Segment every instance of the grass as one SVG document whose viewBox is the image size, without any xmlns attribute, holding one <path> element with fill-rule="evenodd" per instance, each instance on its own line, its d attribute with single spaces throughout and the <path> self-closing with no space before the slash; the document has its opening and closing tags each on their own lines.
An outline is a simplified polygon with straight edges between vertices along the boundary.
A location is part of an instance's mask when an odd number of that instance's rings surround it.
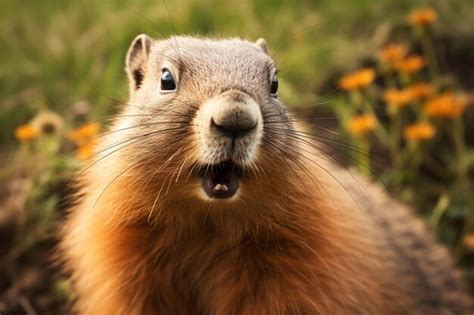
<svg viewBox="0 0 474 315">
<path fill-rule="evenodd" d="M 266 38 L 272 55 L 280 68 L 280 95 L 290 108 L 307 117 L 327 113 L 343 122 L 350 118 L 349 107 L 355 105 L 337 88 L 337 80 L 341 75 L 366 66 L 375 66 L 374 56 L 380 47 L 389 41 L 405 40 L 413 43 L 412 33 L 406 22 L 406 15 L 416 7 L 434 6 L 441 15 L 434 28 L 436 35 L 434 45 L 440 58 L 440 68 L 456 86 L 472 93 L 474 72 L 465 70 L 474 63 L 471 53 L 473 49 L 474 2 L 467 0 L 337 0 L 308 1 L 250 0 L 230 2 L 213 0 L 139 0 L 96 1 L 48 0 L 2 0 L 0 4 L 0 106 L 0 162 L 5 166 L 0 168 L 0 203 L 4 200 L 14 179 L 21 178 L 18 198 L 24 200 L 13 221 L 5 221 L 0 208 L 0 235 L 6 226 L 14 226 L 14 237 L 0 243 L 0 252 L 6 251 L 11 260 L 0 260 L 0 273 L 12 279 L 0 285 L 0 310 L 15 312 L 28 307 L 7 299 L 4 292 L 21 283 L 31 268 L 43 268 L 43 256 L 49 254 L 54 243 L 58 219 L 63 208 L 64 185 L 71 177 L 74 143 L 55 137 L 38 149 L 17 142 L 13 130 L 46 109 L 57 112 L 64 121 L 66 130 L 70 130 L 85 122 L 104 118 L 116 112 L 127 99 L 127 84 L 124 68 L 125 53 L 136 34 L 146 33 L 158 40 L 173 34 L 225 37 L 234 36 L 255 40 L 260 37 Z M 455 251 L 469 230 L 461 232 L 460 228 L 473 211 L 466 204 L 463 193 L 439 197 L 438 190 L 451 191 L 457 184 L 450 178 L 441 180 L 418 165 L 406 172 L 391 172 L 371 161 L 362 162 L 372 162 L 377 176 L 387 181 L 395 197 L 413 206 L 426 220 L 438 237 Z M 45 277 L 32 289 L 21 287 L 18 292 L 40 313 L 58 313 L 59 306 L 69 294 L 66 282 L 52 274 Z M 449 134 L 443 131 L 435 144 L 423 146 L 425 154 L 443 157 L 441 161 L 449 161 L 452 150 Z M 463 116 L 466 146 L 472 149 L 474 115 L 472 109 Z M 474 258 L 471 251 L 458 256 L 470 278 L 474 280 Z M 357 145 L 362 145 L 337 124 L 329 124 L 330 128 L 342 131 L 338 139 Z M 370 145 L 373 159 L 383 159 L 388 152 L 377 142 Z M 382 90 L 384 83 L 378 76 L 373 85 Z M 447 162 L 448 172 L 455 172 L 456 162 Z M 47 297 L 51 300 L 41 307 L 38 296 Z M 380 106 L 380 97 L 372 95 L 374 106 Z M 472 182 L 472 169 L 468 168 L 466 177 Z"/>
<path fill-rule="evenodd" d="M 172 34 L 195 34 L 217 36 L 238 36 L 254 40 L 262 36 L 266 38 L 280 67 L 284 99 L 292 106 L 308 106 L 318 102 L 317 92 L 333 73 L 354 67 L 359 59 L 370 55 L 383 36 L 384 28 L 402 21 L 409 10 L 413 7 L 424 5 L 427 1 L 392 0 L 378 1 L 324 1 L 298 1 L 294 3 L 267 0 L 243 1 L 229 5 L 223 1 L 208 0 L 202 1 L 92 1 L 27 0 L 23 1 L 3 1 L 0 19 L 0 39 L 3 49 L 0 65 L 0 123 L 8 130 L 30 118 L 38 108 L 48 108 L 65 115 L 77 101 L 85 101 L 91 104 L 93 117 L 102 117 L 116 110 L 116 106 L 108 97 L 126 101 L 126 80 L 123 70 L 126 50 L 132 39 L 139 33 L 147 33 L 159 39 Z M 1 145 L 9 145 L 14 142 L 11 133 L 1 133 L 0 140 Z"/>
</svg>

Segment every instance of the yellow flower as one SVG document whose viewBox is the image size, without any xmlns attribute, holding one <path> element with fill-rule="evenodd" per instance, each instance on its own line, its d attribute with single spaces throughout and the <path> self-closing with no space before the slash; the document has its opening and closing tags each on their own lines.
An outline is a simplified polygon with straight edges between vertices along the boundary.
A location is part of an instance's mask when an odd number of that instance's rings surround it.
<svg viewBox="0 0 474 315">
<path fill-rule="evenodd" d="M 380 60 L 387 63 L 392 64 L 401 60 L 405 57 L 408 51 L 407 46 L 403 44 L 397 43 L 391 43 L 383 48 L 379 53 L 379 56 L 378 54 Z"/>
<path fill-rule="evenodd" d="M 423 122 L 419 122 L 405 127 L 403 133 L 405 138 L 409 140 L 419 141 L 432 139 L 435 134 L 436 130 L 435 129 L 431 124 Z"/>
<path fill-rule="evenodd" d="M 85 124 L 70 132 L 69 137 L 72 141 L 78 145 L 82 145 L 90 140 L 98 134 L 100 130 L 100 125 L 97 123 L 87 123 L 89 124 Z"/>
<path fill-rule="evenodd" d="M 38 130 L 41 135 L 48 135 L 59 134 L 62 130 L 64 123 L 62 118 L 57 114 L 53 112 L 47 111 L 38 114 L 31 122 L 31 125 L 37 130 Z"/>
<path fill-rule="evenodd" d="M 352 134 L 356 136 L 360 136 L 366 134 L 371 131 L 374 130 L 377 124 L 377 118 L 372 115 L 367 114 L 363 114 L 358 116 L 357 116 L 350 119 L 347 126 L 348 131 Z"/>
<path fill-rule="evenodd" d="M 37 129 L 35 129 L 32 125 L 28 124 L 23 124 L 25 125 L 18 126 L 15 130 L 15 136 L 19 141 L 24 142 L 33 140 L 37 138 L 39 133 Z"/>
<path fill-rule="evenodd" d="M 455 118 L 461 116 L 464 112 L 467 105 L 467 101 L 466 98 L 455 94 L 451 92 L 446 92 L 427 101 L 423 107 L 423 111 L 429 116 L 433 117 L 448 118 Z"/>
<path fill-rule="evenodd" d="M 341 88 L 345 90 L 354 90 L 363 88 L 369 86 L 375 78 L 375 73 L 373 69 L 369 68 L 365 68 L 356 72 L 348 74 L 344 76 L 339 80 L 338 85 Z"/>
<path fill-rule="evenodd" d="M 383 97 L 386 103 L 387 103 L 391 106 L 400 107 L 406 106 L 414 100 L 414 96 L 411 90 L 409 89 L 404 89 L 400 90 L 394 89 L 388 89 L 390 90 L 386 90 Z"/>
<path fill-rule="evenodd" d="M 423 8 L 425 9 L 421 9 L 413 11 L 409 14 L 408 19 L 410 23 L 414 26 L 424 26 L 430 24 L 436 20 L 438 16 L 436 11 L 434 9 L 430 8 Z"/>
<path fill-rule="evenodd" d="M 426 63 L 425 59 L 421 56 L 415 55 L 411 55 L 393 64 L 394 69 L 402 73 L 406 73 L 409 74 L 417 72 L 423 68 L 426 64 Z"/>
<path fill-rule="evenodd" d="M 413 98 L 417 99 L 421 99 L 429 97 L 433 94 L 434 90 L 434 88 L 431 84 L 424 82 L 420 82 L 412 85 L 406 88 L 412 93 Z"/>
</svg>

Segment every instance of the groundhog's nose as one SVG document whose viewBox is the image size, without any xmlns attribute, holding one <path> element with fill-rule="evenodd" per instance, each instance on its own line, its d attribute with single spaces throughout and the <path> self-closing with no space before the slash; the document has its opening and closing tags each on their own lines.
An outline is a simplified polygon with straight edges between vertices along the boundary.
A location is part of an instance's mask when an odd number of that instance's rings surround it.
<svg viewBox="0 0 474 315">
<path fill-rule="evenodd" d="M 196 135 L 199 141 L 200 160 L 207 164 L 214 164 L 229 160 L 236 162 L 245 164 L 256 158 L 256 154 L 263 134 L 263 118 L 260 106 L 250 94 L 236 89 L 231 89 L 213 97 L 204 102 L 198 110 L 193 124 L 196 128 Z"/>
<path fill-rule="evenodd" d="M 238 110 L 225 114 L 227 115 L 221 115 L 211 118 L 211 126 L 218 132 L 230 138 L 235 138 L 246 135 L 256 128 L 258 122 L 257 117 L 253 117 L 250 113 Z"/>
<path fill-rule="evenodd" d="M 252 133 L 257 128 L 259 117 L 259 109 L 256 103 L 248 98 L 238 94 L 236 95 L 229 95 L 217 110 L 212 115 L 210 123 L 213 130 L 225 136 L 233 139 Z"/>
</svg>

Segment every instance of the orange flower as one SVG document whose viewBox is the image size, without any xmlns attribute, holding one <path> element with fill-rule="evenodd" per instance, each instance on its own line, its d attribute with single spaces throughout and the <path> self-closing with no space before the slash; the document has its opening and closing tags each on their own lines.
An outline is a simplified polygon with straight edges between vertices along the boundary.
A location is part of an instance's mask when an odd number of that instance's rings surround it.
<svg viewBox="0 0 474 315">
<path fill-rule="evenodd" d="M 431 124 L 423 122 L 419 122 L 411 125 L 406 126 L 404 129 L 404 137 L 409 140 L 419 141 L 432 139 L 435 134 L 436 130 L 435 129 Z"/>
<path fill-rule="evenodd" d="M 356 72 L 348 74 L 344 76 L 340 79 L 338 83 L 339 87 L 345 90 L 354 90 L 363 88 L 369 86 L 375 78 L 375 73 L 373 69 L 369 68 L 365 68 Z"/>
<path fill-rule="evenodd" d="M 392 64 L 401 60 L 405 57 L 408 51 L 407 46 L 403 44 L 397 43 L 391 43 L 383 48 L 379 53 L 379 56 L 378 54 L 380 60 L 387 63 Z"/>
<path fill-rule="evenodd" d="M 473 250 L 474 248 L 474 233 L 471 233 L 464 236 L 463 241 L 464 244 L 468 249 Z"/>
<path fill-rule="evenodd" d="M 78 147 L 76 151 L 76 157 L 80 160 L 85 160 L 93 155 L 94 149 L 97 142 L 94 137 L 99 134 L 100 130 L 100 125 L 97 123 L 89 123 L 85 124 L 70 132 L 69 137 Z"/>
<path fill-rule="evenodd" d="M 87 142 L 98 134 L 100 130 L 100 127 L 98 123 L 89 123 L 83 125 L 76 129 L 70 132 L 69 137 L 73 142 L 79 145 L 81 145 Z"/>
<path fill-rule="evenodd" d="M 430 24 L 436 20 L 438 16 L 436 11 L 434 9 L 430 8 L 423 8 L 425 9 L 416 10 L 410 13 L 408 17 L 409 22 L 414 26 L 424 26 Z"/>
<path fill-rule="evenodd" d="M 390 89 L 386 91 L 385 90 L 384 96 L 383 96 L 386 103 L 387 103 L 392 106 L 398 107 L 402 107 L 407 105 L 413 101 L 414 99 L 414 95 L 410 89 L 404 89 L 400 90 L 394 89 Z"/>
<path fill-rule="evenodd" d="M 366 134 L 371 131 L 374 130 L 377 124 L 377 119 L 373 115 L 363 114 L 358 116 L 351 118 L 349 122 L 348 123 L 347 128 L 350 133 L 356 136 L 360 136 Z"/>
<path fill-rule="evenodd" d="M 426 98 L 432 95 L 434 91 L 434 87 L 430 84 L 425 82 L 420 82 L 412 85 L 406 88 L 412 93 L 413 98 L 417 99 L 421 99 Z"/>
<path fill-rule="evenodd" d="M 89 142 L 79 146 L 76 151 L 76 157 L 80 160 L 85 160 L 92 156 L 94 151 L 95 143 L 91 142 Z"/>
<path fill-rule="evenodd" d="M 433 117 L 450 118 L 455 118 L 461 116 L 464 112 L 467 105 L 467 101 L 466 98 L 455 94 L 451 92 L 446 92 L 433 98 L 426 102 L 423 108 L 424 112 L 429 116 Z"/>
<path fill-rule="evenodd" d="M 28 124 L 27 124 L 19 126 L 15 130 L 15 136 L 19 141 L 24 142 L 33 140 L 37 138 L 39 134 L 37 129 Z"/>
<path fill-rule="evenodd" d="M 409 74 L 417 72 L 423 68 L 426 64 L 426 63 L 425 59 L 421 56 L 415 55 L 411 55 L 393 64 L 393 66 L 396 70 L 400 72 Z"/>
</svg>

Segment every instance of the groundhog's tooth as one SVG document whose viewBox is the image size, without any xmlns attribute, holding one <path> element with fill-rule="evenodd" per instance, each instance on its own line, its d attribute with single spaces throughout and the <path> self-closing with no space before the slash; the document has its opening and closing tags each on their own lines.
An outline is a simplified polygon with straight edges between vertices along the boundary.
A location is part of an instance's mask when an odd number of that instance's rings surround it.
<svg viewBox="0 0 474 315">
<path fill-rule="evenodd" d="M 221 189 L 224 191 L 228 191 L 228 186 L 224 184 L 222 184 Z"/>
<path fill-rule="evenodd" d="M 226 185 L 217 184 L 216 186 L 215 184 L 214 190 L 219 191 L 222 189 L 224 188 L 222 187 Z"/>
</svg>

